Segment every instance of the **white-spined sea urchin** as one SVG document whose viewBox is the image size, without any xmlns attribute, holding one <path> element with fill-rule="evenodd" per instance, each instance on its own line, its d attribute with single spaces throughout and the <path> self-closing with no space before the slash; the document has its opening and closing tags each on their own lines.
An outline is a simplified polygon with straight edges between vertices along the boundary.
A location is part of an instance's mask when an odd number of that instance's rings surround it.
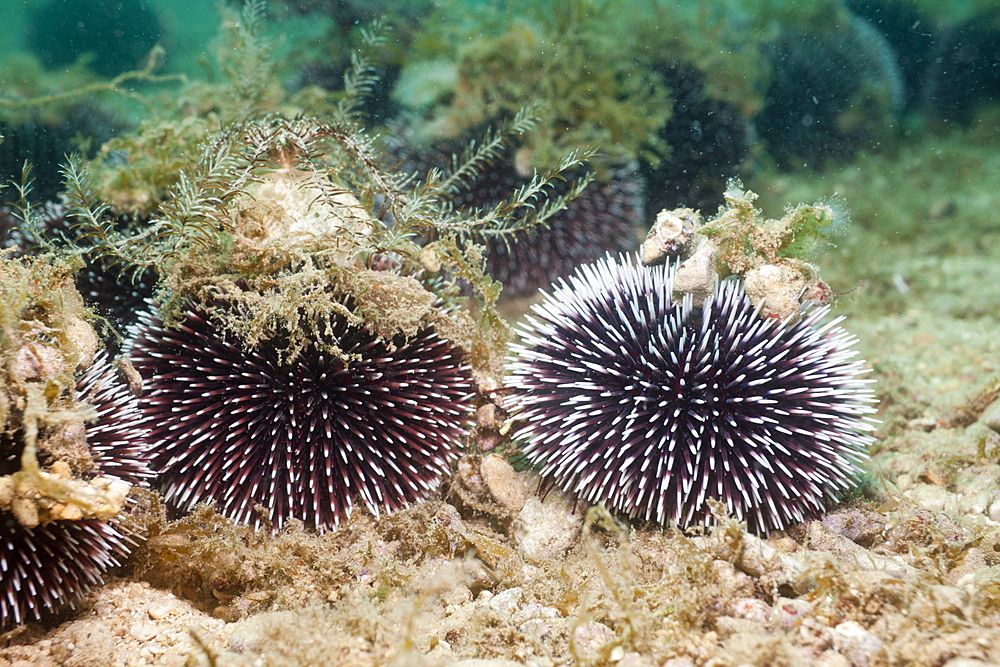
<svg viewBox="0 0 1000 667">
<path fill-rule="evenodd" d="M 238 522 L 260 526 L 261 517 L 254 507 L 261 506 L 275 531 L 294 518 L 319 531 L 336 526 L 359 500 L 373 513 L 396 510 L 426 497 L 459 456 L 459 444 L 471 411 L 472 379 L 462 351 L 427 327 L 408 339 L 400 337 L 389 344 L 338 314 L 291 362 L 279 358 L 280 341 L 246 348 L 200 308 L 186 310 L 176 329 L 166 328 L 158 314 L 146 314 L 137 328 L 131 355 L 148 389 L 141 406 L 152 430 L 153 463 L 169 504 L 187 510 L 200 503 L 214 502 L 217 512 Z M 324 351 L 324 341 L 343 351 L 342 357 Z"/>
<path fill-rule="evenodd" d="M 0 628 L 40 619 L 43 615 L 75 601 L 93 587 L 100 584 L 103 573 L 119 564 L 119 559 L 129 553 L 129 539 L 111 522 L 92 519 L 55 521 L 30 528 L 21 525 L 12 513 L 0 512 Z M 99 356 L 77 382 L 78 399 L 94 406 L 97 416 L 85 429 L 87 443 L 97 473 L 142 486 L 152 474 L 147 465 L 144 428 L 139 424 L 140 418 L 134 398 L 103 355 Z M 17 471 L 22 445 L 19 433 L 10 440 L 0 438 L 0 474 L 6 475 Z"/>
<path fill-rule="evenodd" d="M 42 618 L 42 614 L 50 612 L 76 600 L 91 588 L 101 583 L 102 574 L 118 564 L 118 557 L 129 552 L 125 537 L 113 525 L 96 519 L 54 522 L 30 528 L 20 525 L 13 515 L 3 511 L 0 515 L 0 628 Z"/>
<path fill-rule="evenodd" d="M 143 418 L 137 397 L 132 394 L 128 385 L 119 378 L 115 369 L 101 352 L 92 365 L 80 378 L 77 384 L 78 399 L 94 407 L 96 415 L 86 428 L 87 443 L 96 468 L 103 475 L 117 478 L 134 486 L 145 487 L 154 474 L 149 465 L 148 436 L 149 430 L 142 424 Z"/>
<path fill-rule="evenodd" d="M 712 523 L 709 500 L 719 500 L 731 515 L 747 522 L 750 531 L 767 534 L 821 513 L 831 501 L 854 485 L 871 438 L 873 393 L 851 346 L 855 339 L 838 325 L 839 318 L 824 323 L 828 308 L 813 308 L 794 323 L 782 323 L 759 316 L 736 281 L 727 281 L 700 307 L 672 300 L 671 268 L 638 266 L 626 258 L 608 258 L 580 268 L 534 308 L 510 366 L 510 383 L 528 460 L 541 467 L 542 479 L 590 502 L 600 502 L 631 517 L 687 527 Z"/>
</svg>

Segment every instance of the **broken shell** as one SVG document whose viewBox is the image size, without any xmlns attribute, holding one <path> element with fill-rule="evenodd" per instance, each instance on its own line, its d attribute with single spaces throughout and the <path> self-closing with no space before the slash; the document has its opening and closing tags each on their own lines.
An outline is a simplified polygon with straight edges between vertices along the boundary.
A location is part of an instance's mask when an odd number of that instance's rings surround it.
<svg viewBox="0 0 1000 667">
<path fill-rule="evenodd" d="M 659 213 L 640 250 L 641 262 L 647 266 L 662 263 L 669 260 L 686 259 L 693 253 L 692 241 L 697 228 L 701 226 L 701 220 L 698 212 L 688 208 L 664 210 Z"/>
</svg>

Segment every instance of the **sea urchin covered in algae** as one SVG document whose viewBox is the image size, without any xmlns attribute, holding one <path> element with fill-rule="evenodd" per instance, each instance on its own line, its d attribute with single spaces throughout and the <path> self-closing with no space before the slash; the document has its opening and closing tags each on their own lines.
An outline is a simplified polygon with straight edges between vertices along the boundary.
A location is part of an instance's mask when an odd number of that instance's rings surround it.
<svg viewBox="0 0 1000 667">
<path fill-rule="evenodd" d="M 40 620 L 42 616 L 76 600 L 91 588 L 101 583 L 103 574 L 129 552 L 128 539 L 112 522 L 91 518 L 76 520 L 59 520 L 33 526 L 22 525 L 13 513 L 0 511 L 0 629 L 32 620 Z M 148 467 L 144 429 L 141 425 L 137 402 L 103 355 L 99 355 L 91 366 L 79 379 L 76 389 L 80 399 L 93 405 L 96 411 L 93 421 L 86 426 L 86 440 L 97 473 L 137 486 L 144 486 L 152 474 Z M 0 474 L 6 475 L 16 471 L 23 446 L 17 439 L 0 438 Z"/>
<path fill-rule="evenodd" d="M 726 281 L 702 304 L 672 299 L 672 268 L 641 266 L 625 258 L 610 258 L 582 267 L 535 306 L 509 368 L 515 406 L 528 460 L 539 466 L 544 480 L 593 503 L 602 503 L 633 518 L 686 527 L 711 524 L 713 517 L 708 501 L 720 501 L 731 516 L 746 522 L 751 532 L 767 534 L 821 513 L 829 503 L 854 485 L 871 438 L 873 393 L 852 347 L 854 340 L 822 306 L 809 310 L 797 321 L 778 322 L 761 316 L 745 295 L 740 282 Z"/>
</svg>

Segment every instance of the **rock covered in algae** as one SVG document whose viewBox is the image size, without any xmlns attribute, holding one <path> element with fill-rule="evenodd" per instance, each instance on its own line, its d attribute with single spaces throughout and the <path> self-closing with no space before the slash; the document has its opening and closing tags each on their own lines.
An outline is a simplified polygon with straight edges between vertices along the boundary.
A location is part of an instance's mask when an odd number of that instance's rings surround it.
<svg viewBox="0 0 1000 667">
<path fill-rule="evenodd" d="M 819 278 L 817 267 L 801 259 L 823 242 L 823 231 L 835 223 L 835 210 L 828 204 L 801 205 L 779 220 L 765 219 L 753 205 L 757 195 L 733 181 L 725 194 L 728 207 L 704 224 L 698 212 L 686 208 L 660 211 L 639 252 L 644 265 L 675 262 L 679 265 L 673 280 L 674 296 L 691 295 L 697 304 L 714 293 L 719 280 L 733 274 L 743 280 L 747 295 L 765 316 L 781 320 L 796 320 L 803 304 L 807 302 L 828 303 L 830 290 Z"/>
</svg>

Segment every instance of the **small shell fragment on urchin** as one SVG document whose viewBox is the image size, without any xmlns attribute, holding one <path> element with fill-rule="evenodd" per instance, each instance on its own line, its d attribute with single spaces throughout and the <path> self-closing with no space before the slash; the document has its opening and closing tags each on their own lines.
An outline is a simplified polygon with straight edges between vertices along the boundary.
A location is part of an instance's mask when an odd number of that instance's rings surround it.
<svg viewBox="0 0 1000 667">
<path fill-rule="evenodd" d="M 855 340 L 824 307 L 808 310 L 798 321 L 781 323 L 762 317 L 748 300 L 739 281 L 726 281 L 702 304 L 671 298 L 672 267 L 644 267 L 625 257 L 609 257 L 581 268 L 533 308 L 508 366 L 514 413 L 528 460 L 539 467 L 544 483 L 635 518 L 685 528 L 714 523 L 708 500 L 720 501 L 729 515 L 746 522 L 751 532 L 766 534 L 818 515 L 856 484 L 872 438 L 874 393 L 853 347 Z"/>
<path fill-rule="evenodd" d="M 639 250 L 641 263 L 647 266 L 661 264 L 676 260 L 682 261 L 690 257 L 693 251 L 696 230 L 702 225 L 700 214 L 689 207 L 671 210 L 663 210 L 658 213 L 653 224 Z"/>
<path fill-rule="evenodd" d="M 133 333 L 130 357 L 145 381 L 146 394 L 141 406 L 152 432 L 154 463 L 168 504 L 185 511 L 201 503 L 213 503 L 217 512 L 235 521 L 257 527 L 266 522 L 275 531 L 294 519 L 317 531 L 333 528 L 349 515 L 358 501 L 374 514 L 397 510 L 426 498 L 459 457 L 460 446 L 472 416 L 472 376 L 462 350 L 427 327 L 411 337 L 386 342 L 338 314 L 290 361 L 280 357 L 281 341 L 270 340 L 250 348 L 226 330 L 203 309 L 192 307 L 181 315 L 176 328 L 167 328 L 156 311 L 144 315 Z M 341 349 L 341 356 L 326 350 Z"/>
</svg>

